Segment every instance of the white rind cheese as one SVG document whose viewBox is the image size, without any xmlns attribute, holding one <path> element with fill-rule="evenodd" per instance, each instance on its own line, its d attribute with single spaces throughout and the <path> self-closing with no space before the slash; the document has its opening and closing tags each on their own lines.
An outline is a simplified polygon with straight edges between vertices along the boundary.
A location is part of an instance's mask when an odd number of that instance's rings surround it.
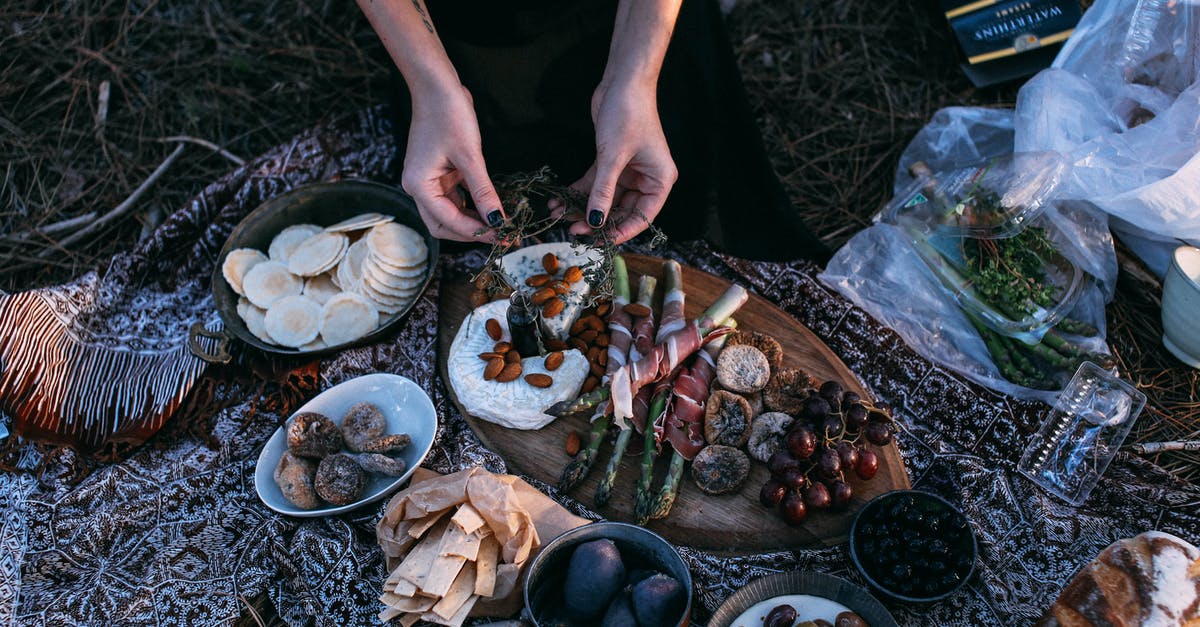
<svg viewBox="0 0 1200 627">
<path fill-rule="evenodd" d="M 585 356 L 575 349 L 565 350 L 563 364 L 553 372 L 546 371 L 542 355 L 522 358 L 522 376 L 511 382 L 484 381 L 483 374 L 486 363 L 477 356 L 481 353 L 492 351 L 495 343 L 487 333 L 485 326 L 487 320 L 492 317 L 499 322 L 503 331 L 502 339 L 507 342 L 511 339 L 506 320 L 508 301 L 500 300 L 483 305 L 467 315 L 463 321 L 452 343 L 448 357 L 447 366 L 450 382 L 459 401 L 467 412 L 474 416 L 506 427 L 529 430 L 541 428 L 553 421 L 554 417 L 544 413 L 552 404 L 576 398 L 589 369 Z M 554 383 L 548 388 L 535 388 L 524 381 L 524 376 L 535 373 L 549 374 Z"/>
<path fill-rule="evenodd" d="M 564 242 L 533 245 L 510 253 L 501 258 L 501 269 L 507 277 L 510 285 L 518 289 L 530 289 L 525 287 L 525 280 L 535 275 L 545 273 L 541 260 L 546 253 L 554 253 L 559 259 L 559 271 L 556 276 L 561 276 L 563 270 L 571 266 L 578 266 L 582 267 L 600 262 L 603 253 L 598 249 Z M 571 291 L 563 296 L 564 308 L 560 314 L 549 318 L 543 318 L 542 328 L 555 338 L 566 341 L 571 326 L 582 313 L 586 299 L 590 292 L 590 287 L 584 279 L 571 285 Z"/>
</svg>

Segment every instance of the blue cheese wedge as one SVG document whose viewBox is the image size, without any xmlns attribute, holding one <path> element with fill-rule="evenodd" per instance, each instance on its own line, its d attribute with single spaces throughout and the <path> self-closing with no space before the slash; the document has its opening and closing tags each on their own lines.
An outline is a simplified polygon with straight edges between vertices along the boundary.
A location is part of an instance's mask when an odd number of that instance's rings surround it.
<svg viewBox="0 0 1200 627">
<path fill-rule="evenodd" d="M 483 305 L 469 313 L 463 321 L 450 348 L 447 365 L 450 382 L 459 401 L 467 412 L 474 416 L 506 427 L 526 430 L 539 429 L 555 419 L 544 410 L 556 403 L 576 398 L 589 369 L 585 356 L 575 349 L 565 350 L 563 363 L 553 372 L 545 370 L 543 356 L 531 356 L 522 358 L 522 376 L 511 382 L 485 381 L 483 375 L 486 362 L 477 356 L 481 353 L 492 351 L 495 343 L 487 333 L 485 326 L 488 319 L 495 319 L 501 324 L 503 341 L 511 341 L 506 319 L 508 301 L 500 300 Z M 526 383 L 524 376 L 535 373 L 547 374 L 554 380 L 549 388 L 538 388 Z"/>
<path fill-rule="evenodd" d="M 554 278 L 560 278 L 564 269 L 573 266 L 583 267 L 599 262 L 603 255 L 599 249 L 562 242 L 542 244 L 526 247 L 508 254 L 501 258 L 501 269 L 506 276 L 509 284 L 518 289 L 531 289 L 525 287 L 525 280 L 536 275 L 545 273 L 542 263 L 543 256 L 547 253 L 554 253 L 559 259 L 559 269 Z M 562 296 L 565 308 L 559 314 L 542 320 L 543 334 L 566 341 L 571 326 L 581 314 L 590 291 L 590 287 L 585 279 L 571 285 L 569 293 Z"/>
</svg>

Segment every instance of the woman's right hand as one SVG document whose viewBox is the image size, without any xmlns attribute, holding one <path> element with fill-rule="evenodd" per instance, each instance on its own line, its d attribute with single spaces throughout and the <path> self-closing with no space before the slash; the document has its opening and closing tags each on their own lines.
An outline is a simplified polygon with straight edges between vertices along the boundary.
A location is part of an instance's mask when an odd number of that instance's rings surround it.
<svg viewBox="0 0 1200 627">
<path fill-rule="evenodd" d="M 504 210 L 488 174 L 482 154 L 480 132 L 471 97 L 466 88 L 459 84 L 440 90 L 414 90 L 412 115 L 402 179 L 402 187 L 414 199 L 423 220 L 435 237 L 448 240 L 491 242 L 497 237 L 491 227 L 499 226 L 505 218 Z M 468 210 L 462 188 L 466 190 L 476 210 Z"/>
</svg>

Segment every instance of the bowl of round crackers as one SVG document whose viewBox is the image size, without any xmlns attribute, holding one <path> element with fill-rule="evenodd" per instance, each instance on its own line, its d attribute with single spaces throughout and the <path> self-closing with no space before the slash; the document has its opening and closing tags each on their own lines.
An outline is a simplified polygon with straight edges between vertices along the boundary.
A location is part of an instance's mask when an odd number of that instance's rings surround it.
<svg viewBox="0 0 1200 627">
<path fill-rule="evenodd" d="M 411 198 L 394 187 L 367 181 L 346 180 L 305 185 L 266 201 L 242 220 L 232 231 L 220 253 L 212 280 L 214 302 L 225 328 L 215 333 L 193 324 L 190 345 L 196 355 L 209 362 L 229 362 L 228 342 L 232 337 L 266 352 L 287 355 L 318 355 L 380 340 L 411 310 L 430 281 L 439 252 L 438 240 L 428 232 Z M 217 340 L 216 350 L 208 350 L 197 339 L 202 336 Z"/>
</svg>

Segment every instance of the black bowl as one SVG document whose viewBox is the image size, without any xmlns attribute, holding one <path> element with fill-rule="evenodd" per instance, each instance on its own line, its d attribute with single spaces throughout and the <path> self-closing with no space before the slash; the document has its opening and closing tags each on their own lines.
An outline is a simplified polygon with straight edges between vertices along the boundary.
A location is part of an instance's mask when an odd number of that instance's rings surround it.
<svg viewBox="0 0 1200 627">
<path fill-rule="evenodd" d="M 886 493 L 875 498 L 862 507 L 854 518 L 849 537 L 851 559 L 856 568 L 872 588 L 893 599 L 913 603 L 930 603 L 946 598 L 961 588 L 974 573 L 978 549 L 974 532 L 963 513 L 945 499 L 935 494 L 918 490 L 902 490 Z M 944 568 L 924 571 L 930 576 L 957 575 L 957 579 L 926 592 L 902 591 L 878 577 L 878 559 L 883 550 L 876 546 L 874 551 L 865 551 L 864 544 L 874 541 L 877 546 L 882 537 L 869 537 L 868 524 L 878 530 L 877 525 L 890 522 L 899 523 L 894 511 L 902 499 L 912 500 L 909 509 L 921 513 L 919 519 L 913 514 L 912 527 L 927 530 L 919 536 L 923 542 L 938 540 L 945 546 L 946 553 L 944 557 L 922 551 L 923 555 L 905 562 L 914 572 L 907 580 L 915 579 L 923 569 L 914 561 L 924 558 L 935 564 L 944 564 Z M 901 547 L 910 547 L 911 543 L 902 537 L 902 531 L 891 534 Z M 941 520 L 946 527 L 930 530 L 930 516 Z M 953 521 L 962 521 L 958 528 Z"/>
<path fill-rule="evenodd" d="M 215 334 L 205 331 L 201 325 L 192 325 L 190 344 L 192 352 L 205 361 L 224 363 L 230 360 L 226 347 L 230 336 L 265 352 L 291 356 L 316 356 L 379 341 L 410 311 L 413 305 L 394 315 L 378 328 L 355 341 L 310 351 L 304 351 L 268 343 L 251 334 L 237 312 L 238 294 L 228 285 L 221 272 L 222 262 L 230 251 L 240 248 L 254 248 L 265 252 L 274 236 L 288 226 L 305 223 L 327 226 L 363 213 L 372 212 L 393 216 L 396 222 L 411 227 L 421 234 L 429 250 L 429 269 L 421 285 L 421 292 L 429 285 L 439 254 L 439 242 L 425 226 L 411 197 L 394 187 L 367 181 L 346 180 L 311 184 L 296 188 L 266 201 L 244 218 L 232 231 L 219 254 L 212 278 L 213 301 L 225 327 L 225 332 Z M 197 340 L 197 335 L 218 340 L 219 346 L 216 351 L 207 351 Z M 413 298 L 414 305 L 420 298 Z"/>
</svg>

